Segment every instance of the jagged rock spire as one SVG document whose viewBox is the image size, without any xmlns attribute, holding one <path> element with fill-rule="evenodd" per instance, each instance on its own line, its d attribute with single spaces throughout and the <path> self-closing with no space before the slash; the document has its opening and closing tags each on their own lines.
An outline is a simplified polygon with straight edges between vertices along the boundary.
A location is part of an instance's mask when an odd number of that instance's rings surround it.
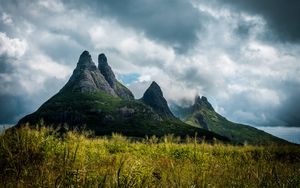
<svg viewBox="0 0 300 188">
<path fill-rule="evenodd" d="M 99 67 L 100 65 L 104 66 L 108 66 L 107 58 L 105 54 L 103 53 L 102 53 L 98 55 L 98 61 Z"/>
<path fill-rule="evenodd" d="M 77 69 L 87 69 L 91 70 L 91 69 L 95 70 L 97 68 L 93 62 L 91 56 L 88 51 L 83 51 L 79 58 L 76 68 Z"/>
<path fill-rule="evenodd" d="M 163 96 L 162 90 L 161 89 L 158 84 L 154 81 L 153 81 L 150 86 L 145 92 L 141 100 L 146 104 L 152 107 L 153 110 L 161 116 L 164 117 L 171 118 L 175 118 L 175 117 L 172 113 L 169 108 L 166 100 Z"/>
<path fill-rule="evenodd" d="M 98 60 L 98 69 L 99 69 L 101 73 L 112 88 L 115 89 L 116 87 L 116 81 L 117 81 L 113 72 L 111 68 L 108 64 L 107 59 L 105 55 L 106 54 L 101 53 L 100 55 L 99 53 Z"/>
<path fill-rule="evenodd" d="M 68 91 L 75 92 L 77 91 L 82 92 L 92 92 L 103 91 L 108 94 L 114 96 L 118 96 L 123 99 L 131 100 L 135 98 L 134 97 L 130 90 L 124 86 L 116 79 L 114 74 L 111 68 L 108 64 L 106 56 L 103 54 L 98 55 L 98 68 L 94 63 L 91 56 L 88 51 L 84 51 L 80 56 L 76 67 L 74 70 L 72 75 L 67 84 L 62 88 L 60 92 L 64 92 Z"/>
<path fill-rule="evenodd" d="M 79 62 L 79 64 L 88 62 L 89 63 L 93 63 L 92 60 L 91 56 L 88 51 L 84 50 L 86 51 L 83 51 L 79 58 L 78 64 Z"/>
<path fill-rule="evenodd" d="M 128 89 L 117 80 L 112 70 L 107 61 L 105 54 L 101 53 L 98 57 L 98 68 L 104 77 L 111 87 L 119 97 L 125 99 L 130 100 L 134 99 L 134 97 L 130 90 Z"/>
<path fill-rule="evenodd" d="M 202 96 L 201 99 L 199 95 L 198 94 L 195 98 L 195 101 L 193 106 L 194 108 L 194 110 L 198 110 L 202 108 L 206 108 L 210 110 L 211 110 L 215 111 L 214 110 L 211 104 L 210 104 L 205 96 Z"/>
<path fill-rule="evenodd" d="M 88 51 L 84 51 L 80 56 L 78 61 L 77 66 L 73 72 L 73 73 L 68 82 L 60 91 L 61 92 L 93 92 L 102 91 L 110 95 L 115 96 L 116 96 L 116 94 L 109 84 L 97 68 L 92 60 L 91 56 Z"/>
</svg>

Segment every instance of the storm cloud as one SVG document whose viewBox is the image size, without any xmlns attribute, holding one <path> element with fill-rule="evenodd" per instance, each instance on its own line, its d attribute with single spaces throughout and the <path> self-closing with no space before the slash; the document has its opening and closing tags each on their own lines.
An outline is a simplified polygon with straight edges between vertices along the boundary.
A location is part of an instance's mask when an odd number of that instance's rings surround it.
<svg viewBox="0 0 300 188">
<path fill-rule="evenodd" d="M 131 27 L 143 33 L 154 40 L 165 43 L 171 46 L 179 52 L 185 52 L 198 41 L 198 36 L 206 21 L 205 20 L 210 18 L 195 8 L 189 1 L 173 0 L 163 0 L 165 1 L 157 0 L 129 0 L 125 1 L 113 0 L 103 0 L 97 1 L 89 0 L 83 5 L 75 1 L 67 1 L 69 6 L 86 8 L 92 9 L 95 15 L 118 20 L 118 23 L 122 25 Z"/>
<path fill-rule="evenodd" d="M 82 50 L 89 50 L 95 61 L 98 53 L 105 53 L 117 77 L 133 90 L 136 98 L 140 97 L 153 79 L 159 83 L 169 103 L 185 103 L 193 100 L 196 94 L 205 95 L 210 100 L 217 111 L 231 120 L 254 125 L 283 126 L 300 126 L 300 119 L 298 113 L 300 109 L 300 63 L 300 22 L 296 19 L 300 17 L 299 1 L 285 2 L 281 0 L 269 1 L 248 0 L 238 1 L 216 0 L 212 1 L 192 0 L 188 1 L 174 0 L 129 0 L 125 1 L 109 0 L 92 1 L 64 0 L 5 1 L 0 0 L 0 102 L 0 123 L 15 123 L 21 116 L 33 112 L 45 101 L 59 90 L 69 78 Z"/>
<path fill-rule="evenodd" d="M 292 0 L 288 1 L 280 0 L 271 1 L 267 0 L 217 0 L 217 2 L 225 6 L 229 5 L 233 10 L 239 12 L 247 12 L 251 14 L 262 16 L 266 21 L 270 30 L 274 34 L 273 39 L 275 40 L 277 39 L 294 43 L 300 42 L 300 24 L 299 20 L 300 16 L 300 1 L 296 0 Z"/>
</svg>

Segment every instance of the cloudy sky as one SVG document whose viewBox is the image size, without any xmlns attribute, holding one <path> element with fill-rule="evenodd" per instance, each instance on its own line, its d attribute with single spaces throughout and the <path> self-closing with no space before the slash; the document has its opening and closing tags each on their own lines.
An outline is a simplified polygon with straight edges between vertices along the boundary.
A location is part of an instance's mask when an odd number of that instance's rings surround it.
<svg viewBox="0 0 300 188">
<path fill-rule="evenodd" d="M 34 0 L 30 1 L 16 0 L 0 0 L 0 123 L 14 123 L 21 117 L 35 110 L 46 100 L 58 91 L 69 78 L 83 50 L 88 50 L 92 55 L 95 62 L 99 53 L 105 53 L 118 78 L 134 92 L 136 98 L 140 97 L 153 79 L 161 85 L 165 96 L 170 103 L 189 104 L 196 94 L 207 96 L 217 111 L 231 120 L 254 125 L 275 126 L 300 126 L 300 20 L 300 1 L 296 0 L 230 0 L 126 0 L 122 1 L 118 0 L 81 1 L 77 0 Z"/>
</svg>

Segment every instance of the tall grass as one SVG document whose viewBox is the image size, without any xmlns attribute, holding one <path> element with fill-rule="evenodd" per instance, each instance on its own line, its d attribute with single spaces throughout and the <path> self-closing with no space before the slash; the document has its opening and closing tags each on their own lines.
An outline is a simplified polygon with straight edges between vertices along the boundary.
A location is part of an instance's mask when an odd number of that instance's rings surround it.
<svg viewBox="0 0 300 188">
<path fill-rule="evenodd" d="M 219 143 L 207 144 L 192 138 L 187 138 L 185 143 L 172 135 L 168 135 L 162 138 L 152 137 L 147 137 L 143 140 L 137 141 L 115 133 L 110 137 L 95 138 L 90 135 L 75 131 L 66 133 L 63 137 L 52 129 L 46 128 L 35 130 L 26 127 L 18 130 L 6 132 L 0 136 L 0 187 L 300 187 L 300 147 L 293 146 L 278 147 L 274 146 L 264 147 L 223 145 Z"/>
</svg>

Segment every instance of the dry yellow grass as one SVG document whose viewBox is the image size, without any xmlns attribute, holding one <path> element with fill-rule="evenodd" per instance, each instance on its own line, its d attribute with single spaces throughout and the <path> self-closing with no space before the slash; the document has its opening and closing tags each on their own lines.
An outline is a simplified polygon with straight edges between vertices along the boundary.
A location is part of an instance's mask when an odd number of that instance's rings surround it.
<svg viewBox="0 0 300 188">
<path fill-rule="evenodd" d="M 33 130 L 26 127 L 15 131 L 6 132 L 0 136 L 0 187 L 7 187 L 300 187 L 300 148 L 296 146 L 271 146 L 267 147 L 245 146 L 232 146 L 228 145 L 199 143 L 191 137 L 184 143 L 179 143 L 177 139 L 169 135 L 161 139 L 153 137 L 137 141 L 116 134 L 109 138 L 101 137 L 96 138 L 90 137 L 88 133 L 69 132 L 62 139 L 50 129 L 44 128 L 37 130 Z"/>
</svg>

